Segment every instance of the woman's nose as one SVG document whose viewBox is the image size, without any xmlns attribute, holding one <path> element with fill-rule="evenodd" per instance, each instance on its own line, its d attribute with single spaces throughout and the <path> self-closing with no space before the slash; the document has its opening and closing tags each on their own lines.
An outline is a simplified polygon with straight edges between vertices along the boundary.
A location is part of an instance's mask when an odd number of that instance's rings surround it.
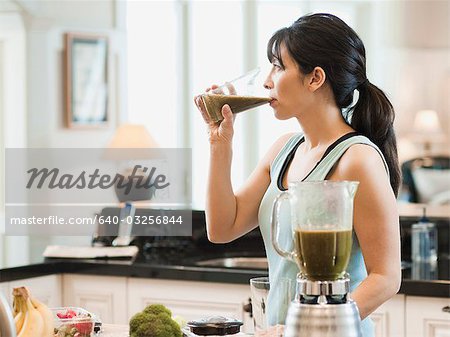
<svg viewBox="0 0 450 337">
<path fill-rule="evenodd" d="M 265 89 L 269 90 L 273 88 L 273 81 L 271 79 L 270 73 L 269 75 L 264 82 L 263 86 L 264 86 Z"/>
</svg>

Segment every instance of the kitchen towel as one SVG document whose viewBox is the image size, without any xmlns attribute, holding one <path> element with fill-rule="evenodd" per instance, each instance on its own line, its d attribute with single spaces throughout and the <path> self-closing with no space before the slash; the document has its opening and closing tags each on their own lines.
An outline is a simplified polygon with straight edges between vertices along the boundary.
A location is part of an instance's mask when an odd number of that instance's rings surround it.
<svg viewBox="0 0 450 337">
<path fill-rule="evenodd" d="M 80 246 L 68 246 L 50 245 L 52 246 L 47 246 L 43 254 L 44 257 L 51 258 L 74 258 L 81 259 L 104 258 L 123 258 L 128 257 L 133 258 L 138 252 L 138 247 L 134 246 L 114 247 L 102 247 Z"/>
</svg>

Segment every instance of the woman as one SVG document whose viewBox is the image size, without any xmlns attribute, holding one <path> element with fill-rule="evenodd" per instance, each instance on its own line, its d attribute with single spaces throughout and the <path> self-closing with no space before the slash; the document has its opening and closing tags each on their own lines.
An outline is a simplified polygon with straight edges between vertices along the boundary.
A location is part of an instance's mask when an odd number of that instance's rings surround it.
<svg viewBox="0 0 450 337">
<path fill-rule="evenodd" d="M 259 225 L 264 239 L 269 263 L 269 275 L 273 285 L 281 277 L 294 277 L 298 271 L 294 264 L 281 258 L 275 253 L 270 241 L 270 214 L 274 198 L 292 181 L 328 179 L 334 181 L 347 180 L 360 182 L 354 203 L 354 226 L 355 238 L 348 270 L 351 278 L 351 295 L 358 307 L 365 337 L 373 336 L 374 330 L 371 321 L 365 318 L 398 291 L 401 279 L 399 226 L 396 199 L 400 181 L 395 135 L 393 130 L 394 110 L 384 93 L 366 78 L 366 62 L 364 45 L 355 32 L 338 17 L 328 14 L 313 14 L 302 17 L 289 27 L 281 29 L 274 34 L 268 43 L 267 52 L 272 68 L 264 85 L 270 92 L 271 104 L 276 118 L 283 120 L 295 117 L 303 133 L 284 135 L 277 140 L 263 158 L 242 188 L 235 193 L 232 188 L 230 177 L 232 156 L 233 116 L 228 104 L 221 109 L 224 119 L 219 125 L 209 121 L 199 96 L 194 99 L 205 120 L 209 123 L 210 159 L 206 210 L 208 237 L 213 242 L 229 242 L 243 235 Z M 355 89 L 360 93 L 357 103 L 352 106 Z"/>
</svg>

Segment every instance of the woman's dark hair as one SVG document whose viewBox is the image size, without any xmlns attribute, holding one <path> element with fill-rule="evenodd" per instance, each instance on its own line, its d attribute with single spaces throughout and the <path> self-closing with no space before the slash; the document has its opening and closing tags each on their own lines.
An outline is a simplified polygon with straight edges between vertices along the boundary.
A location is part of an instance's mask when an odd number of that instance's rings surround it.
<svg viewBox="0 0 450 337">
<path fill-rule="evenodd" d="M 325 71 L 326 79 L 333 90 L 335 101 L 342 112 L 345 120 L 358 132 L 367 137 L 379 147 L 384 156 L 388 166 L 390 177 L 390 183 L 395 195 L 397 196 L 401 178 L 398 160 L 396 140 L 393 125 L 395 114 L 392 104 L 382 90 L 370 83 L 366 76 L 366 59 L 365 48 L 357 33 L 343 21 L 334 15 L 322 13 L 307 15 L 300 18 L 289 27 L 283 28 L 276 32 L 269 41 L 267 49 L 267 55 L 270 62 L 277 60 L 283 68 L 280 48 L 283 43 L 290 55 L 298 65 L 302 73 L 309 74 L 317 65 Z M 355 105 L 351 106 L 355 89 L 359 90 L 359 98 Z"/>
</svg>

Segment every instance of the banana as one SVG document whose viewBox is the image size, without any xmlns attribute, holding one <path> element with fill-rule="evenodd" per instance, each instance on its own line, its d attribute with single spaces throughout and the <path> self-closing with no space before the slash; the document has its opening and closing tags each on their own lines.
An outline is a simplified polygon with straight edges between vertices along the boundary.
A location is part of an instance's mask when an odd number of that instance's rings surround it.
<svg viewBox="0 0 450 337">
<path fill-rule="evenodd" d="M 18 320 L 17 324 L 20 325 L 21 318 L 18 316 L 22 314 L 24 316 L 23 321 L 21 328 L 17 330 L 17 337 L 44 337 L 43 333 L 44 331 L 44 319 L 41 314 L 33 305 L 30 295 L 29 290 L 25 287 L 13 288 L 13 294 L 15 298 L 16 307 Z"/>
<path fill-rule="evenodd" d="M 26 309 L 23 302 L 24 302 L 22 297 L 15 297 L 14 300 L 14 310 L 18 310 L 14 317 L 15 324 L 16 328 L 16 332 L 19 333 L 22 328 L 25 319 L 26 313 L 25 309 Z"/>
<path fill-rule="evenodd" d="M 20 302 L 21 297 L 15 295 L 15 292 L 13 291 L 14 298 L 13 299 L 13 317 L 15 317 L 20 313 L 22 308 L 21 307 L 21 300 Z"/>
<path fill-rule="evenodd" d="M 43 319 L 43 331 L 41 335 L 41 337 L 53 337 L 54 333 L 54 322 L 53 315 L 50 309 L 44 304 L 35 298 L 31 298 L 31 301 L 36 310 L 38 311 Z"/>
<path fill-rule="evenodd" d="M 25 319 L 21 331 L 17 337 L 38 337 L 42 336 L 44 325 L 43 318 L 39 312 L 39 311 L 35 309 L 29 296 L 26 302 L 27 310 Z"/>
</svg>

